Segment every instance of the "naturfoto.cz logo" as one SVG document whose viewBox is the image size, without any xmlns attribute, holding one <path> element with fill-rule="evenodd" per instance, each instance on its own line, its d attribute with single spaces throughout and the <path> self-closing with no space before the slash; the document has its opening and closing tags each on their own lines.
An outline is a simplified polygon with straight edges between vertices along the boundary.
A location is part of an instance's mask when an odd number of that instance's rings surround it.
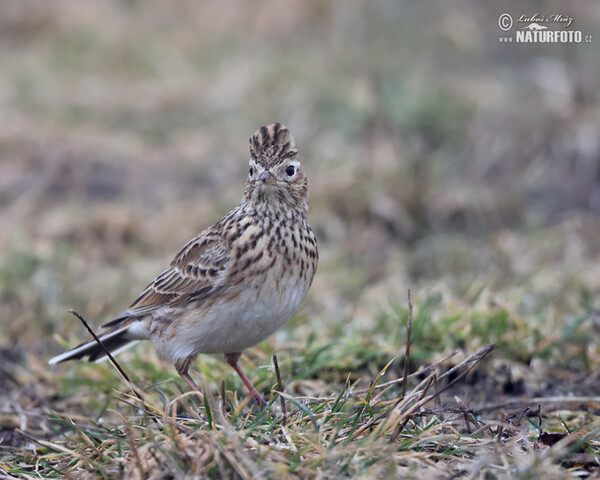
<svg viewBox="0 0 600 480">
<path fill-rule="evenodd" d="M 511 14 L 507 13 L 502 13 L 498 19 L 498 25 L 501 30 L 506 33 L 505 36 L 500 36 L 499 41 L 503 43 L 577 43 L 585 42 L 588 43 L 592 41 L 592 35 L 585 35 L 579 30 L 567 30 L 568 27 L 572 25 L 574 20 L 571 16 L 562 14 L 543 15 L 539 13 L 531 15 L 522 14 L 515 20 Z M 557 29 L 557 27 L 562 27 L 562 29 Z"/>
</svg>

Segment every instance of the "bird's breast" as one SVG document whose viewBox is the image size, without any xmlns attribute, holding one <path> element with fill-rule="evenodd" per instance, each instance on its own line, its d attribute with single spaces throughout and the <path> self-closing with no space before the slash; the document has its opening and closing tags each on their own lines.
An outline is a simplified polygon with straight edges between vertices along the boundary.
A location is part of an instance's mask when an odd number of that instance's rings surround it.
<svg viewBox="0 0 600 480">
<path fill-rule="evenodd" d="M 196 309 L 181 313 L 187 319 L 171 323 L 174 329 L 173 343 L 165 346 L 163 351 L 176 349 L 173 353 L 165 352 L 167 357 L 179 357 L 202 353 L 231 353 L 238 352 L 262 342 L 288 321 L 297 311 L 309 290 L 316 268 L 316 244 L 312 235 L 297 228 L 288 228 L 284 225 L 275 225 L 271 232 L 256 224 L 246 228 L 232 249 L 232 262 L 220 284 L 221 293 L 208 304 L 200 304 Z"/>
</svg>

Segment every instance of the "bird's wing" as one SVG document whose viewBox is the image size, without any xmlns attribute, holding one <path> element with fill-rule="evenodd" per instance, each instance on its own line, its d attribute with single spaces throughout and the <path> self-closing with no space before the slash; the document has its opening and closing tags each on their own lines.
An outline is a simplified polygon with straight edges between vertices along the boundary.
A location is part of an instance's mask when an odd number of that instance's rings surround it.
<svg viewBox="0 0 600 480">
<path fill-rule="evenodd" d="M 126 311 L 123 312 L 103 327 L 114 327 L 126 320 L 140 317 L 146 315 L 163 306 L 176 306 L 191 300 L 202 302 L 217 288 L 226 274 L 230 263 L 230 245 L 216 228 L 209 228 L 186 244 L 167 269 L 155 278 Z"/>
</svg>

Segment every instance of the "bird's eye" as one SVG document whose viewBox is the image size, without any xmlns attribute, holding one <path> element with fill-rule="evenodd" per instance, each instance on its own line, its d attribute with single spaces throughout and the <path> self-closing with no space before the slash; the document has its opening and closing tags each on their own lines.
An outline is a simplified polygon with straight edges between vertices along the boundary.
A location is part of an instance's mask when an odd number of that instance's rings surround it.
<svg viewBox="0 0 600 480">
<path fill-rule="evenodd" d="M 295 167 L 292 165 L 291 165 L 286 168 L 286 174 L 289 176 L 293 176 L 295 173 Z"/>
<path fill-rule="evenodd" d="M 252 176 L 254 172 L 253 168 L 251 167 L 249 167 L 249 175 Z"/>
</svg>

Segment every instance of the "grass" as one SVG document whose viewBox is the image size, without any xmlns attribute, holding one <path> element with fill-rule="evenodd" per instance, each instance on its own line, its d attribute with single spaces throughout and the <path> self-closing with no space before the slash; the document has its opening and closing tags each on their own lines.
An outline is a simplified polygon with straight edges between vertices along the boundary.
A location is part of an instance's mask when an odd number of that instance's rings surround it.
<svg viewBox="0 0 600 480">
<path fill-rule="evenodd" d="M 313 340 L 305 345 L 285 348 L 276 372 L 265 348 L 254 349 L 244 357 L 245 369 L 251 371 L 252 379 L 268 396 L 269 408 L 258 412 L 241 383 L 222 362 L 208 358 L 198 363 L 204 399 L 187 390 L 184 383 L 159 367 L 160 361 L 140 348 L 124 366 L 143 399 L 139 399 L 110 364 L 76 367 L 77 376 L 55 377 L 47 373 L 40 405 L 23 414 L 30 418 L 44 418 L 36 435 L 16 426 L 13 448 L 5 449 L 1 469 L 9 476 L 61 478 L 68 474 L 77 478 L 303 478 L 321 474 L 326 478 L 400 476 L 485 476 L 529 478 L 544 472 L 584 476 L 595 470 L 600 425 L 594 412 L 600 399 L 568 382 L 534 396 L 505 390 L 520 379 L 521 360 L 511 360 L 510 341 L 472 351 L 474 343 L 456 338 L 445 345 L 441 340 L 475 322 L 460 315 L 435 318 L 440 312 L 440 296 L 417 298 L 414 314 L 395 301 L 387 313 L 381 312 L 376 332 L 390 331 L 393 325 L 399 333 L 389 338 L 408 338 L 407 323 L 411 317 L 411 353 L 407 364 L 402 345 L 387 344 L 375 335 L 357 345 L 355 333 L 339 342 Z M 509 314 L 492 310 L 484 321 L 477 323 L 478 334 L 470 339 L 497 336 L 499 314 L 507 325 L 502 331 L 518 336 L 519 324 L 511 324 Z M 400 373 L 405 365 L 413 365 L 405 383 Z M 541 362 L 546 357 L 540 349 L 531 355 Z M 560 339 L 568 346 L 572 337 L 568 334 Z M 547 380 L 560 381 L 561 375 L 549 375 Z M 83 404 L 76 406 L 71 401 L 81 397 Z M 286 406 L 284 415 L 281 405 L 282 397 Z M 580 321 L 571 330 L 582 328 Z M 516 373 L 506 373 L 506 365 Z M 278 387 L 277 376 L 284 380 Z"/>
<path fill-rule="evenodd" d="M 571 473 L 583 472 L 594 463 L 599 425 L 582 412 L 565 420 L 560 414 L 543 418 L 539 412 L 521 408 L 519 414 L 491 421 L 475 406 L 468 406 L 455 395 L 455 406 L 440 405 L 441 394 L 467 377 L 494 348 L 486 347 L 444 373 L 438 374 L 457 353 L 431 367 L 415 373 L 406 397 L 400 395 L 402 380 L 382 381 L 394 358 L 370 382 L 368 387 L 360 388 L 348 378 L 336 395 L 318 398 L 311 396 L 300 397 L 273 390 L 267 410 L 258 411 L 245 400 L 236 399 L 237 392 L 225 390 L 225 398 L 207 392 L 203 400 L 189 392 L 173 396 L 173 381 L 160 382 L 146 389 L 142 403 L 131 393 L 115 390 L 111 407 L 104 405 L 92 417 L 80 418 L 55 413 L 49 418 L 50 442 L 19 431 L 24 437 L 35 445 L 35 455 L 23 454 L 6 473 L 59 479 L 69 472 L 79 478 L 166 478 L 203 475 L 209 478 L 310 477 L 321 471 L 328 477 L 399 475 L 501 475 L 534 476 L 544 468 L 555 469 L 568 465 Z M 278 405 L 279 395 L 284 396 L 288 408 L 284 417 Z M 555 402 L 570 405 L 575 399 L 564 397 Z"/>
<path fill-rule="evenodd" d="M 497 43 L 497 12 L 468 0 L 458 12 L 449 3 L 274 1 L 250 4 L 175 3 L 167 11 L 160 2 L 12 2 L 0 17 L 0 114 L 4 120 L 0 138 L 0 478 L 489 478 L 598 478 L 600 387 L 598 164 L 600 51 L 591 44 L 517 46 Z M 191 369 L 205 396 L 195 396 L 148 344 L 141 344 L 116 358 L 132 381 L 129 385 L 110 363 L 47 366 L 47 359 L 89 335 L 67 310 L 76 309 L 95 327 L 123 310 L 192 235 L 228 211 L 239 199 L 246 172 L 247 138 L 260 124 L 283 122 L 293 131 L 311 185 L 310 220 L 319 241 L 320 263 L 309 298 L 286 327 L 242 356 L 243 369 L 269 400 L 269 409 L 257 412 L 240 380 L 218 356 L 200 356 Z M 600 17 L 597 5 L 568 5 L 578 29 L 593 34 Z M 412 327 L 406 293 L 412 290 Z"/>
</svg>

